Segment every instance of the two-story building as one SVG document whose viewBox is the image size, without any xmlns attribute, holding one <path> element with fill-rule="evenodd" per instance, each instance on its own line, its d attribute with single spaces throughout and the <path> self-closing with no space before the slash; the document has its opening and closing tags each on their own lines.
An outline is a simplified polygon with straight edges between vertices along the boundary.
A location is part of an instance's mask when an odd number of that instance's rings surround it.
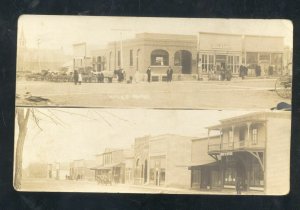
<svg viewBox="0 0 300 210">
<path fill-rule="evenodd" d="M 192 137 L 182 136 L 171 134 L 164 134 L 166 135 L 150 136 L 146 136 L 135 139 L 134 152 L 134 184 L 149 185 L 171 187 L 189 188 L 190 182 L 190 173 L 187 169 L 187 166 L 190 161 L 191 157 L 191 141 Z"/>
<path fill-rule="evenodd" d="M 201 158 L 208 158 L 207 154 L 216 161 L 202 164 L 191 166 L 192 174 L 198 173 L 204 176 L 201 188 L 212 189 L 235 188 L 237 178 L 241 179 L 245 190 L 256 190 L 263 191 L 267 194 L 286 194 L 289 190 L 290 143 L 291 125 L 291 113 L 287 111 L 275 111 L 266 111 L 247 114 L 222 120 L 220 120 L 220 124 L 208 127 L 208 137 L 207 141 L 203 140 L 203 148 L 207 147 L 207 152 L 192 153 L 192 156 L 205 156 Z M 210 137 L 210 132 L 214 130 L 219 132 L 219 136 Z M 197 183 L 192 181 L 192 187 Z"/>
<path fill-rule="evenodd" d="M 95 176 L 99 176 L 103 175 L 109 177 L 110 180 L 115 183 L 127 183 L 131 183 L 133 179 L 132 170 L 133 153 L 132 149 L 118 149 L 106 148 L 104 152 L 100 154 L 96 155 L 97 162 L 96 166 L 90 167 L 92 168 L 90 169 L 95 171 Z"/>
</svg>

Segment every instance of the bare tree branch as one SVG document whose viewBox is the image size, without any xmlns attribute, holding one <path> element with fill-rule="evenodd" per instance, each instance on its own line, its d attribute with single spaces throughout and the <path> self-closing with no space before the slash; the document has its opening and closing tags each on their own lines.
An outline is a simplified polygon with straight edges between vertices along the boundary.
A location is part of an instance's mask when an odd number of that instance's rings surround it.
<svg viewBox="0 0 300 210">
<path fill-rule="evenodd" d="M 101 114 L 96 111 L 94 112 L 99 115 L 110 127 L 113 127 L 110 122 L 105 119 Z"/>
<path fill-rule="evenodd" d="M 136 123 L 126 119 L 122 118 L 117 115 L 107 111 L 104 112 L 107 113 L 116 118 L 123 121 L 128 122 L 135 124 L 136 124 Z"/>
<path fill-rule="evenodd" d="M 56 118 L 58 123 L 63 127 L 65 127 L 66 123 L 64 122 L 57 116 L 49 109 L 47 110 L 50 112 L 52 116 Z"/>
<path fill-rule="evenodd" d="M 90 120 L 97 121 L 99 120 L 97 119 L 88 117 L 85 115 L 72 112 L 69 112 L 64 110 L 58 109 L 53 109 L 52 107 L 52 111 L 56 111 L 65 113 L 73 115 L 76 115 Z"/>
<path fill-rule="evenodd" d="M 31 109 L 33 120 L 34 118 L 35 123 L 40 130 L 42 131 L 44 130 L 40 127 L 39 123 L 39 120 L 36 115 L 34 111 L 34 109 Z"/>
</svg>

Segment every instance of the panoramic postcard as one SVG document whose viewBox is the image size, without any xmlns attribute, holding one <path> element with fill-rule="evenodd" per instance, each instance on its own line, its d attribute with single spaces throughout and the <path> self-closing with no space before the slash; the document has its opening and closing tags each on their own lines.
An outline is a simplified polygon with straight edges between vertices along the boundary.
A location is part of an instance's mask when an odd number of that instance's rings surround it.
<svg viewBox="0 0 300 210">
<path fill-rule="evenodd" d="M 22 15 L 18 22 L 18 35 L 17 50 L 14 167 L 14 186 L 17 191 L 52 192 L 138 193 L 195 194 L 260 195 L 286 195 L 290 190 L 290 161 L 293 60 L 293 25 L 289 20 L 213 19 L 179 18 L 53 16 Z"/>
</svg>

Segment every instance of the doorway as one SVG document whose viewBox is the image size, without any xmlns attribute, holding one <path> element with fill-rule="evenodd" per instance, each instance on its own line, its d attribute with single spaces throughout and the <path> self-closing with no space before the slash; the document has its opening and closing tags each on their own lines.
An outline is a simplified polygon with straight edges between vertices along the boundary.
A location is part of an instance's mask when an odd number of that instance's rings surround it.
<svg viewBox="0 0 300 210">
<path fill-rule="evenodd" d="M 180 50 L 176 52 L 174 56 L 174 65 L 177 66 L 181 66 L 182 68 L 182 74 L 191 74 L 192 72 L 192 56 L 191 52 L 190 52 L 186 50 Z"/>
<path fill-rule="evenodd" d="M 217 71 L 221 71 L 221 69 L 226 67 L 226 63 L 227 57 L 226 55 L 216 55 L 216 60 L 215 58 L 216 65 L 216 69 Z"/>
<path fill-rule="evenodd" d="M 147 174 L 147 169 L 148 165 L 147 167 L 148 163 L 147 165 L 147 160 L 145 160 L 144 171 L 144 183 L 148 182 L 147 181 L 147 177 L 148 179 Z"/>
</svg>

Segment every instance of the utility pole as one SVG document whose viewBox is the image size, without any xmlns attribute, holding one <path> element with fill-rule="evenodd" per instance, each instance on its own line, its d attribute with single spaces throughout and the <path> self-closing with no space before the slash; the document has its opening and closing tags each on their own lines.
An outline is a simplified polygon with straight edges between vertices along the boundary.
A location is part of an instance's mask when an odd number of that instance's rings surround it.
<svg viewBox="0 0 300 210">
<path fill-rule="evenodd" d="M 120 33 L 120 67 L 123 68 L 124 66 L 123 51 L 123 45 L 122 32 L 127 31 L 132 31 L 129 29 L 110 29 L 113 31 L 119 31 Z"/>
</svg>

